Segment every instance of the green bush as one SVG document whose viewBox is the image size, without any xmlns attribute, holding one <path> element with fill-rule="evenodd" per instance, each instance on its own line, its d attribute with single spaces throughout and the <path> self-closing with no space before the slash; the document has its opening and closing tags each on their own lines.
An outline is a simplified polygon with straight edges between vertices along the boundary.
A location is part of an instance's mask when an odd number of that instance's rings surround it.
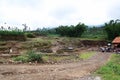
<svg viewBox="0 0 120 80">
<path fill-rule="evenodd" d="M 29 38 L 35 38 L 36 36 L 32 33 L 26 33 L 26 36 Z"/>
<path fill-rule="evenodd" d="M 26 39 L 26 37 L 23 31 L 17 30 L 11 30 L 13 31 L 5 30 L 0 30 L 0 39 L 3 40 L 14 40 L 25 41 Z"/>
<path fill-rule="evenodd" d="M 9 36 L 10 35 L 15 36 L 24 35 L 24 32 L 20 31 L 12 30 L 13 31 L 4 30 L 0 30 L 0 35 L 3 36 Z"/>
<path fill-rule="evenodd" d="M 75 37 L 81 37 L 81 36 L 86 29 L 87 26 L 83 24 L 80 23 L 75 26 L 74 25 L 68 26 L 58 26 L 60 27 L 56 28 L 56 32 L 60 35 L 62 36 Z"/>
<path fill-rule="evenodd" d="M 107 34 L 107 36 L 109 40 L 113 40 L 115 37 L 120 36 L 120 20 L 116 19 L 118 20 L 110 20 L 109 23 L 105 23 L 104 27 Z"/>
<path fill-rule="evenodd" d="M 35 54 L 35 52 L 34 51 L 30 51 L 26 54 L 28 54 L 28 58 L 30 62 L 35 62 L 35 61 L 39 62 L 43 62 L 42 55 L 40 54 Z"/>
<path fill-rule="evenodd" d="M 19 61 L 24 62 L 28 62 L 28 57 L 24 55 L 19 56 L 12 59 L 15 61 Z"/>
<path fill-rule="evenodd" d="M 41 54 L 37 54 L 33 51 L 28 51 L 27 54 L 19 56 L 18 56 L 12 59 L 15 61 L 28 62 L 37 62 L 35 61 L 39 62 L 43 62 L 42 55 Z"/>
</svg>

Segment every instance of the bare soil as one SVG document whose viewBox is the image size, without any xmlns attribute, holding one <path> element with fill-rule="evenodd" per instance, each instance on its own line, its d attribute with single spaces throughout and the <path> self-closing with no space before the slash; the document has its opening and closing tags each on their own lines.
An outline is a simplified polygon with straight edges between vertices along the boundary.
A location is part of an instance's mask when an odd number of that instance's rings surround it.
<svg viewBox="0 0 120 80">
<path fill-rule="evenodd" d="M 108 61 L 110 56 L 110 53 L 101 53 L 99 52 L 97 53 L 92 57 L 90 59 L 77 62 L 69 63 L 54 64 L 50 65 L 52 64 L 36 64 L 32 65 L 24 64 L 1 64 L 0 67 L 0 80 L 83 80 L 82 77 L 89 75 L 97 69 Z"/>
</svg>

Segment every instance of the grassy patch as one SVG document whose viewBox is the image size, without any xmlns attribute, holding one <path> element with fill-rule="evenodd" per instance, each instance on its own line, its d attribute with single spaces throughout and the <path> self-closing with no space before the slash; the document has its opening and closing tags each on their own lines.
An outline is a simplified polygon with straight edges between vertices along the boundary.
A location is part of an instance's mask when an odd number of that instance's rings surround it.
<svg viewBox="0 0 120 80">
<path fill-rule="evenodd" d="M 44 62 L 56 62 L 54 63 L 59 62 L 74 61 L 78 61 L 79 60 L 78 57 L 74 56 L 76 55 L 63 56 L 59 56 L 61 55 L 57 56 L 53 54 L 52 55 L 48 56 L 50 55 L 44 55 L 43 58 Z"/>
<path fill-rule="evenodd" d="M 28 49 L 35 48 L 47 48 L 51 47 L 51 41 L 44 39 L 38 38 L 35 38 L 31 39 L 31 41 L 24 42 L 22 47 L 25 48 L 30 48 Z"/>
<path fill-rule="evenodd" d="M 0 45 L 3 46 L 7 44 L 8 43 L 4 41 L 0 41 Z"/>
<path fill-rule="evenodd" d="M 83 35 L 81 38 L 81 39 L 86 40 L 105 40 L 106 39 L 106 35 L 99 35 L 95 34 L 97 35 L 87 34 L 89 35 Z"/>
<path fill-rule="evenodd" d="M 88 52 L 86 52 L 79 55 L 79 58 L 86 59 L 88 59 L 93 56 L 96 52 L 92 51 Z"/>
<path fill-rule="evenodd" d="M 36 53 L 32 51 L 28 51 L 26 54 L 16 57 L 13 58 L 14 61 L 20 61 L 25 63 L 26 62 L 35 62 L 35 61 L 39 62 L 43 62 L 42 55 L 40 54 L 36 54 Z"/>
<path fill-rule="evenodd" d="M 46 62 L 59 62 L 64 61 L 62 62 L 69 61 L 77 61 L 83 59 L 88 59 L 93 56 L 96 52 L 92 51 L 88 52 L 82 53 L 78 55 L 72 55 L 66 56 L 62 56 L 58 55 L 60 56 L 55 56 L 54 54 L 50 56 L 46 56 L 46 55 L 43 56 L 43 60 Z"/>
<path fill-rule="evenodd" d="M 32 33 L 28 32 L 30 33 L 25 33 L 25 35 L 29 38 L 35 38 L 36 36 Z"/>
<path fill-rule="evenodd" d="M 26 63 L 24 62 L 28 62 L 28 58 L 27 55 L 20 55 L 22 56 L 14 57 L 13 60 L 16 61 L 20 61 Z"/>
<path fill-rule="evenodd" d="M 48 37 L 59 37 L 61 35 L 55 34 L 48 34 Z"/>
<path fill-rule="evenodd" d="M 110 61 L 105 65 L 100 68 L 100 69 L 96 71 L 96 74 L 100 75 L 101 77 L 102 75 L 103 80 L 120 80 L 120 55 L 116 54 L 113 54 Z"/>
</svg>

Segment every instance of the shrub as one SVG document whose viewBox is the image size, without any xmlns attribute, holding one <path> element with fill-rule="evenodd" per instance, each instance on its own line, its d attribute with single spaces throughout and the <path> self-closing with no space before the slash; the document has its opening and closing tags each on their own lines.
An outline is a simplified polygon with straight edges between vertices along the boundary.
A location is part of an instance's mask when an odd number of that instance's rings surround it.
<svg viewBox="0 0 120 80">
<path fill-rule="evenodd" d="M 26 39 L 26 37 L 24 33 L 25 32 L 13 30 L 12 31 L 4 30 L 0 30 L 0 39 L 3 40 L 16 40 L 25 41 Z"/>
<path fill-rule="evenodd" d="M 86 29 L 87 26 L 83 24 L 80 23 L 75 26 L 74 25 L 68 26 L 59 26 L 57 29 L 56 27 L 56 32 L 62 36 L 75 37 L 81 37 L 81 36 Z"/>
<path fill-rule="evenodd" d="M 28 51 L 27 54 L 19 56 L 18 56 L 12 59 L 15 61 L 28 62 L 37 62 L 35 61 L 39 62 L 43 62 L 42 55 L 41 54 L 37 54 L 33 51 Z"/>
<path fill-rule="evenodd" d="M 120 20 L 116 19 L 118 20 L 110 20 L 109 23 L 105 23 L 104 27 L 107 34 L 109 40 L 113 40 L 115 37 L 120 36 Z"/>
<path fill-rule="evenodd" d="M 35 38 L 35 35 L 32 33 L 26 33 L 26 36 L 29 38 Z"/>
<path fill-rule="evenodd" d="M 40 54 L 35 54 L 35 52 L 34 51 L 30 51 L 26 54 L 28 54 L 28 58 L 30 62 L 35 62 L 35 61 L 39 62 L 43 62 L 42 55 Z"/>
<path fill-rule="evenodd" d="M 28 62 L 28 57 L 24 55 L 19 56 L 12 59 L 15 61 L 19 61 L 24 62 Z"/>
<path fill-rule="evenodd" d="M 16 36 L 20 35 L 24 35 L 24 32 L 20 31 L 16 31 L 14 30 L 10 31 L 6 30 L 0 30 L 0 35 L 6 36 L 9 35 Z"/>
</svg>

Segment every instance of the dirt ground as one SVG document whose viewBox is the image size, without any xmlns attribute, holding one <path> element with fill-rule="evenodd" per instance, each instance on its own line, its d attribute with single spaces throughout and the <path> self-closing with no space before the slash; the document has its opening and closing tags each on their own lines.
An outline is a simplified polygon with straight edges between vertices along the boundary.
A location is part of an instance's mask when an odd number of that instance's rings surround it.
<svg viewBox="0 0 120 80">
<path fill-rule="evenodd" d="M 7 64 L 9 65 L 5 64 L 1 64 L 0 67 L 0 80 L 87 80 L 82 78 L 83 77 L 89 75 L 97 69 L 102 65 L 108 61 L 110 56 L 110 53 L 101 53 L 99 52 L 97 53 L 92 57 L 90 59 L 77 62 L 69 63 L 53 64 L 44 64 L 46 65 L 40 64 L 31 65 L 27 64 Z"/>
</svg>

